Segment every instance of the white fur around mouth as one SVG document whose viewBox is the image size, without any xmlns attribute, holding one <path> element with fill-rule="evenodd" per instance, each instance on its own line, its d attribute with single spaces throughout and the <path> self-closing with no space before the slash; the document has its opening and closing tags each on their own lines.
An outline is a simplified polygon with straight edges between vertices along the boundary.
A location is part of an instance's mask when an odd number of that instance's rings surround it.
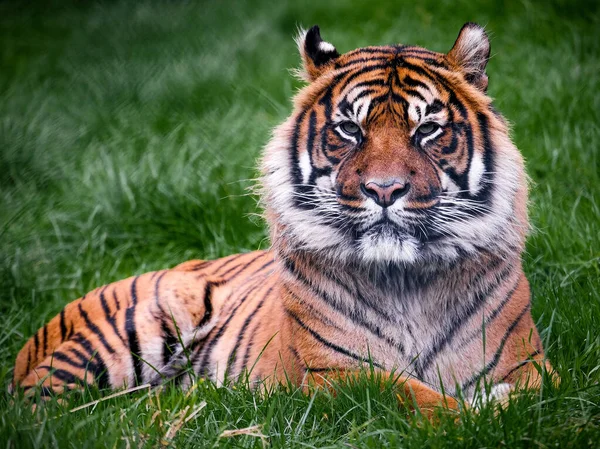
<svg viewBox="0 0 600 449">
<path fill-rule="evenodd" d="M 382 227 L 378 226 L 365 233 L 359 240 L 359 249 L 363 260 L 367 262 L 383 262 L 412 263 L 418 260 L 420 243 L 413 237 L 387 226 Z"/>
</svg>

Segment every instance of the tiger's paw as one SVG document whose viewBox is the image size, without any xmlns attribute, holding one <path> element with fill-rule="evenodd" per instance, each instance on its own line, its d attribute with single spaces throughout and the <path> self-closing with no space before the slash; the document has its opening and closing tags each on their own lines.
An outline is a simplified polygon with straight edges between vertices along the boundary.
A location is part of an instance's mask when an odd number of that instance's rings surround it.
<svg viewBox="0 0 600 449">
<path fill-rule="evenodd" d="M 470 402 L 472 408 L 476 411 L 478 411 L 489 404 L 494 403 L 499 405 L 503 408 L 507 406 L 510 400 L 510 396 L 514 389 L 512 384 L 506 383 L 501 383 L 492 386 L 488 392 L 482 391 L 476 392 L 473 396 Z"/>
<path fill-rule="evenodd" d="M 461 403 L 453 397 L 438 392 L 420 382 L 411 379 L 404 384 L 404 388 L 396 393 L 396 397 L 400 406 L 404 408 L 408 407 L 416 412 L 418 411 L 425 418 L 432 422 L 437 422 L 437 418 L 440 414 L 449 414 L 454 415 L 458 420 L 458 413 L 462 410 Z"/>
</svg>

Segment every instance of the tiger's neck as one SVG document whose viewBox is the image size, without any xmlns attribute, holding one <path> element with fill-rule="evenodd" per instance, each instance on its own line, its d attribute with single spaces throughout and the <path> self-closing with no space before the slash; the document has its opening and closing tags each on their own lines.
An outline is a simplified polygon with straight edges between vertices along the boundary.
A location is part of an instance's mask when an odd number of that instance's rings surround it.
<svg viewBox="0 0 600 449">
<path fill-rule="evenodd" d="M 447 314 L 457 313 L 477 300 L 493 302 L 495 289 L 511 281 L 522 272 L 520 254 L 497 254 L 482 252 L 447 263 L 418 265 L 378 264 L 365 265 L 358 262 L 334 262 L 321 258 L 318 254 L 302 251 L 278 255 L 282 273 L 283 286 L 290 293 L 291 301 L 315 301 L 325 303 L 339 313 L 353 317 L 371 314 L 394 321 L 402 316 L 407 317 L 414 314 L 416 308 L 420 314 L 439 320 L 440 313 Z"/>
</svg>

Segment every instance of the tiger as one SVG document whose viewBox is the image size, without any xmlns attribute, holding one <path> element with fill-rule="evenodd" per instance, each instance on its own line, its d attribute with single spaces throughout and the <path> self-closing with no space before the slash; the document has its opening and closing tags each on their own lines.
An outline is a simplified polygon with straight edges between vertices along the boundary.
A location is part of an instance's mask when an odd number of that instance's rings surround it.
<svg viewBox="0 0 600 449">
<path fill-rule="evenodd" d="M 488 398 L 505 398 L 518 387 L 539 388 L 545 371 L 551 369 L 531 314 L 529 285 L 520 261 L 529 227 L 527 208 L 528 186 L 522 155 L 510 139 L 508 124 L 487 95 L 490 42 L 484 27 L 467 22 L 447 54 L 409 45 L 369 46 L 340 54 L 332 44 L 322 39 L 318 25 L 300 32 L 296 40 L 302 61 L 297 73 L 305 83 L 293 99 L 293 113 L 274 130 L 260 161 L 260 202 L 269 231 L 271 248 L 214 260 L 192 260 L 170 269 L 143 274 L 103 286 L 70 303 L 26 342 L 16 359 L 12 386 L 29 394 L 56 395 L 88 385 L 112 389 L 161 384 L 169 379 L 185 389 L 201 378 L 220 384 L 246 376 L 251 386 L 291 384 L 300 388 L 325 387 L 364 375 L 391 382 L 399 398 L 413 398 L 415 406 L 424 410 L 461 408 L 459 399 L 478 396 L 487 384 Z"/>
</svg>

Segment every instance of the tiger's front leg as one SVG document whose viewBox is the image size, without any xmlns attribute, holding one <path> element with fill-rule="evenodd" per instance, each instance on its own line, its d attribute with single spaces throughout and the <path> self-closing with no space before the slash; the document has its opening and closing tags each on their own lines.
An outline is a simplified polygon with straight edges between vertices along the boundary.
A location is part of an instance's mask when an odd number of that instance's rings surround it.
<svg viewBox="0 0 600 449">
<path fill-rule="evenodd" d="M 398 401 L 401 406 L 415 407 L 426 417 L 430 419 L 434 416 L 435 410 L 441 408 L 447 410 L 453 410 L 457 411 L 461 408 L 459 402 L 453 397 L 439 393 L 415 378 L 397 375 L 386 371 L 380 371 L 373 373 L 368 373 L 370 377 L 374 377 L 383 389 L 386 384 L 392 383 Z M 312 372 L 308 374 L 307 380 L 304 384 L 305 391 L 309 391 L 313 388 L 335 388 L 334 384 L 350 380 L 354 380 L 361 376 L 363 372 L 356 370 L 333 370 L 320 373 Z"/>
<path fill-rule="evenodd" d="M 518 363 L 506 372 L 501 378 L 496 380 L 491 386 L 489 391 L 481 391 L 475 392 L 470 402 L 475 408 L 490 402 L 494 402 L 503 407 L 507 406 L 512 395 L 516 394 L 520 391 L 537 390 L 541 388 L 545 371 L 548 375 L 550 380 L 556 386 L 560 385 L 560 379 L 558 375 L 554 370 L 549 361 L 545 359 L 543 354 L 539 353 L 535 353 Z"/>
<path fill-rule="evenodd" d="M 120 281 L 95 290 L 66 306 L 63 311 L 35 334 L 19 353 L 16 361 L 13 384 L 27 390 L 40 385 L 45 393 L 51 391 L 57 393 L 86 384 L 95 385 L 101 388 L 118 388 L 146 383 L 155 383 L 174 374 L 172 369 L 179 369 L 185 350 L 206 336 L 214 326 L 220 312 L 220 303 L 212 297 L 221 281 L 212 281 L 203 275 L 201 268 L 194 270 L 189 264 L 190 270 L 176 269 L 150 273 Z"/>
</svg>

